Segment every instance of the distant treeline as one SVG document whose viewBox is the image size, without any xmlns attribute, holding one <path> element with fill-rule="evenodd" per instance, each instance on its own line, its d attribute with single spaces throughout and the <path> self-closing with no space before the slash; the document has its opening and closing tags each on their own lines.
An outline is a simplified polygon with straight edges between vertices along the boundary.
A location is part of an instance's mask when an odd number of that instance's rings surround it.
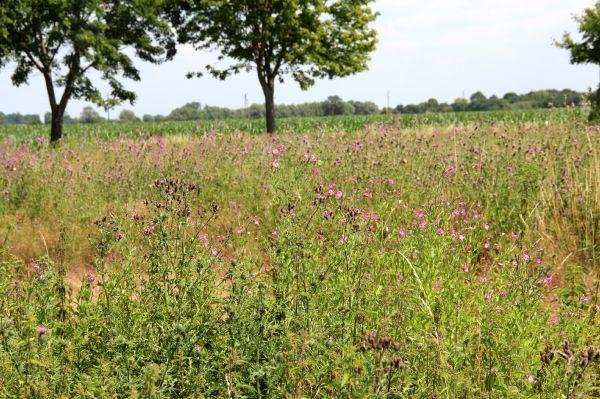
<svg viewBox="0 0 600 399">
<path fill-rule="evenodd" d="M 329 116 L 340 115 L 372 115 L 382 113 L 393 113 L 416 114 L 438 112 L 454 112 L 508 110 L 519 110 L 574 106 L 581 105 L 585 99 L 585 94 L 568 89 L 563 90 L 543 90 L 533 91 L 526 94 L 507 93 L 501 98 L 495 95 L 488 98 L 479 90 L 468 98 L 458 98 L 452 103 L 441 103 L 433 98 L 419 104 L 399 105 L 392 109 L 380 108 L 373 102 L 345 101 L 340 96 L 329 96 L 326 101 L 276 106 L 276 118 Z M 199 120 L 245 119 L 261 119 L 265 117 L 265 110 L 263 104 L 253 104 L 247 108 L 235 109 L 205 105 L 195 102 L 191 102 L 173 110 L 167 115 L 145 115 L 140 119 L 132 110 L 124 110 L 117 116 L 120 121 L 140 121 L 149 122 Z M 85 107 L 78 118 L 65 115 L 64 123 L 95 123 L 107 120 L 91 107 Z M 0 112 L 0 124 L 41 124 L 39 115 L 23 115 L 16 113 L 6 115 Z M 49 124 L 51 120 L 51 113 L 46 113 L 44 123 Z"/>
<path fill-rule="evenodd" d="M 488 98 L 483 93 L 479 91 L 475 93 L 468 99 L 462 98 L 457 98 L 452 104 L 444 103 L 439 103 L 435 98 L 419 104 L 399 105 L 393 110 L 399 113 L 417 114 L 431 112 L 452 112 L 475 111 L 518 110 L 534 109 L 573 106 L 578 106 L 586 99 L 584 94 L 569 89 L 561 90 L 543 90 L 533 91 L 526 94 L 519 94 L 512 92 L 507 93 L 501 98 L 495 95 Z"/>
</svg>

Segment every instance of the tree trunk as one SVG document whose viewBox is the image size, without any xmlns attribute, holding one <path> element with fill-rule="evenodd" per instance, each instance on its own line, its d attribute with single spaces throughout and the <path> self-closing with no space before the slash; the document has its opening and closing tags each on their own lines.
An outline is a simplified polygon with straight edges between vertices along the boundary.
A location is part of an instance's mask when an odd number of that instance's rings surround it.
<svg viewBox="0 0 600 399">
<path fill-rule="evenodd" d="M 274 92 L 274 80 L 270 80 L 262 85 L 263 90 L 265 97 L 265 107 L 266 115 L 265 113 L 267 133 L 274 134 L 276 130 L 275 115 Z"/>
<path fill-rule="evenodd" d="M 52 110 L 51 129 L 50 143 L 55 144 L 62 138 L 63 126 L 63 122 L 64 112 L 61 112 L 58 107 Z"/>
</svg>

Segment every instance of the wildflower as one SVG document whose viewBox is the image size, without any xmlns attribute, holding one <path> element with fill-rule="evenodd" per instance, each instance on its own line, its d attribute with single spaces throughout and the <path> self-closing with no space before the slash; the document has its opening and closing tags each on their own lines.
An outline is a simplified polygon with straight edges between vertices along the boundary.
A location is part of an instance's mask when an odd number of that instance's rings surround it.
<svg viewBox="0 0 600 399">
<path fill-rule="evenodd" d="M 485 295 L 484 299 L 487 303 L 488 302 L 490 301 L 492 297 L 491 294 L 486 294 L 488 295 Z"/>
<path fill-rule="evenodd" d="M 91 284 L 92 283 L 95 281 L 95 277 L 94 275 L 90 270 L 87 274 L 88 278 Z"/>
<path fill-rule="evenodd" d="M 272 150 L 272 154 L 274 155 L 278 155 L 280 153 L 279 149 L 276 148 Z"/>
<path fill-rule="evenodd" d="M 41 325 L 38 328 L 38 334 L 41 336 L 47 333 L 47 328 L 45 326 Z"/>
<path fill-rule="evenodd" d="M 453 164 L 450 168 L 445 171 L 445 176 L 448 177 L 454 174 L 456 170 L 455 166 Z"/>
<path fill-rule="evenodd" d="M 406 234 L 406 230 L 404 229 L 400 229 L 398 235 L 399 233 L 399 237 L 401 237 L 401 238 L 405 236 Z"/>
<path fill-rule="evenodd" d="M 213 256 L 217 256 L 219 252 L 218 251 L 216 248 L 211 248 L 211 253 Z"/>
<path fill-rule="evenodd" d="M 118 231 L 117 233 L 116 231 L 115 237 L 117 240 L 121 240 L 124 236 L 124 234 L 122 232 Z"/>
<path fill-rule="evenodd" d="M 244 230 L 245 229 L 241 226 L 240 226 L 237 231 L 238 234 L 242 234 Z"/>
<path fill-rule="evenodd" d="M 438 234 L 440 235 L 444 235 L 444 233 L 445 233 L 443 229 L 439 228 L 441 229 L 438 229 Z"/>
<path fill-rule="evenodd" d="M 529 375 L 528 377 L 527 375 L 527 379 L 531 384 L 535 384 L 536 383 L 536 379 L 533 376 Z"/>
<path fill-rule="evenodd" d="M 275 168 L 279 168 L 280 165 L 277 159 L 274 159 L 272 163 L 272 167 Z"/>
<path fill-rule="evenodd" d="M 343 195 L 344 194 L 340 191 L 339 190 L 336 194 L 336 199 L 341 199 Z"/>
<path fill-rule="evenodd" d="M 199 233 L 197 237 L 199 241 L 200 240 L 204 240 L 208 238 L 208 234 L 204 233 Z"/>
<path fill-rule="evenodd" d="M 501 296 L 504 297 L 508 296 L 507 295 L 507 292 L 504 290 L 501 291 Z"/>
<path fill-rule="evenodd" d="M 40 271 L 40 267 L 37 263 L 33 265 L 33 270 L 37 272 L 39 272 Z"/>
<path fill-rule="evenodd" d="M 591 299 L 587 296 L 584 296 L 582 300 L 584 303 L 588 303 L 590 300 Z"/>
<path fill-rule="evenodd" d="M 549 276 L 547 277 L 542 280 L 544 283 L 549 285 L 550 284 L 553 282 L 553 277 L 551 276 Z"/>
</svg>

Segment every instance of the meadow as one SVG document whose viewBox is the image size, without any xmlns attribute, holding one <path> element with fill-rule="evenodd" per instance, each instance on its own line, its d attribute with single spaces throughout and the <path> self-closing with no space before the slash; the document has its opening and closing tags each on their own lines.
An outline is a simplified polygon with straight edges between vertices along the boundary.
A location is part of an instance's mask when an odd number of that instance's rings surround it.
<svg viewBox="0 0 600 399">
<path fill-rule="evenodd" d="M 280 120 L 281 135 L 260 134 L 260 121 L 138 123 L 66 126 L 65 139 L 57 148 L 49 147 L 43 126 L 0 126 L 0 398 L 600 398 L 600 279 L 600 128 L 586 124 L 581 109 L 559 110 Z"/>
</svg>

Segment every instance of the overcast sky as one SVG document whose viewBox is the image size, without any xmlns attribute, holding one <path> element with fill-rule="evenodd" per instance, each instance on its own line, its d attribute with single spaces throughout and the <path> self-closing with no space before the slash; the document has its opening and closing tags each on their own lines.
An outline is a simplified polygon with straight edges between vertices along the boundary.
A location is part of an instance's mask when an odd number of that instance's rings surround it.
<svg viewBox="0 0 600 399">
<path fill-rule="evenodd" d="M 348 78 L 320 81 L 307 91 L 302 91 L 292 80 L 276 87 L 276 102 L 281 103 L 296 103 L 321 100 L 334 93 L 348 99 L 375 101 L 380 106 L 386 105 L 386 92 L 390 92 L 391 105 L 421 102 L 434 97 L 446 102 L 481 89 L 487 95 L 495 94 L 502 95 L 508 91 L 525 92 L 536 89 L 552 88 L 584 90 L 598 83 L 598 67 L 570 65 L 567 52 L 552 45 L 553 39 L 559 38 L 565 30 L 576 31 L 572 15 L 594 4 L 592 0 L 376 0 L 375 7 L 381 14 L 375 25 L 379 33 L 379 45 L 372 57 L 369 71 Z M 262 92 L 254 74 L 241 74 L 222 81 L 207 77 L 189 80 L 185 78 L 186 72 L 197 70 L 216 59 L 216 55 L 197 52 L 184 46 L 172 62 L 158 66 L 139 62 L 142 81 L 127 84 L 139 97 L 134 106 L 124 105 L 138 114 L 167 114 L 172 109 L 191 101 L 234 108 L 242 107 L 244 93 L 248 94 L 249 102 L 263 103 Z M 10 66 L 0 71 L 0 112 L 42 113 L 49 109 L 42 77 L 35 75 L 28 86 L 16 88 L 10 84 Z M 66 111 L 72 115 L 78 115 L 85 103 L 73 100 Z"/>
</svg>

